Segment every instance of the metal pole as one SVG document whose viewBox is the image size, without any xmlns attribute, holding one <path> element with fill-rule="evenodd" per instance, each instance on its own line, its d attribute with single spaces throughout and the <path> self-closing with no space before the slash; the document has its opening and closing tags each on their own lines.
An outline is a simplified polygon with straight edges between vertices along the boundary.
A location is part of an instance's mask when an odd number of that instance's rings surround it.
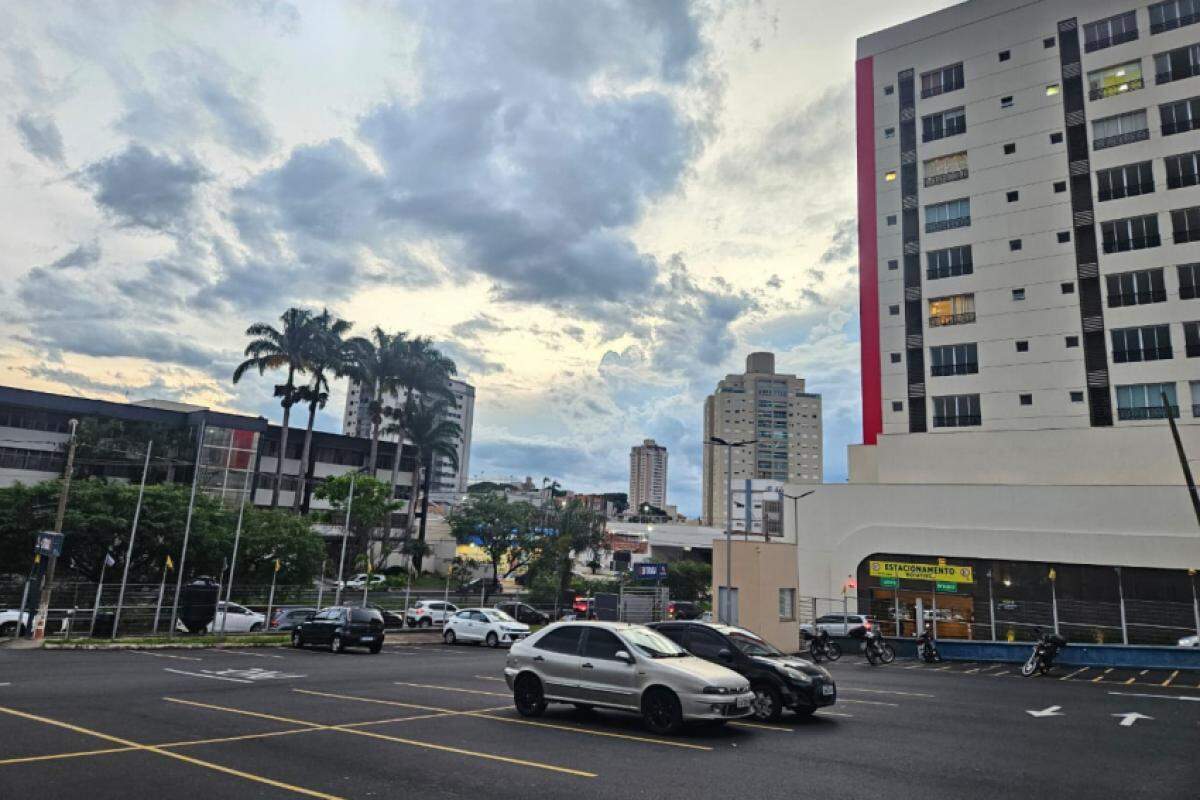
<svg viewBox="0 0 1200 800">
<path fill-rule="evenodd" d="M 164 596 L 167 571 L 164 565 L 162 578 L 158 595 L 152 633 L 157 634 L 159 622 L 162 603 Z"/>
<path fill-rule="evenodd" d="M 896 633 L 898 639 L 901 635 L 901 624 L 899 600 L 899 588 L 894 589 L 894 610 Z"/>
<path fill-rule="evenodd" d="M 340 606 L 344 579 L 344 565 L 348 540 L 350 529 L 350 522 L 357 475 L 356 471 L 352 477 L 348 498 L 342 546 L 339 564 L 338 575 L 334 606 Z"/>
<path fill-rule="evenodd" d="M 404 609 L 402 618 L 405 624 L 407 620 L 407 612 L 410 604 L 411 594 L 411 584 L 413 579 L 411 567 L 411 551 L 408 556 L 407 567 L 406 572 Z M 449 574 L 447 572 L 447 595 L 448 593 Z M 443 625 L 445 620 L 445 610 L 443 607 Z"/>
<path fill-rule="evenodd" d="M 933 639 L 937 640 L 937 608 L 936 595 L 937 591 L 936 586 L 936 581 L 933 581 L 932 602 L 931 606 Z"/>
<path fill-rule="evenodd" d="M 1189 569 L 1189 575 L 1191 578 L 1191 585 L 1193 597 L 1193 606 L 1196 632 L 1200 637 L 1200 601 L 1198 601 L 1195 576 L 1196 574 L 1196 569 Z"/>
<path fill-rule="evenodd" d="M 323 597 L 323 593 L 324 587 L 323 582 L 325 577 L 327 558 L 323 559 L 318 582 L 318 590 L 316 604 L 317 610 L 321 610 L 321 604 Z"/>
<path fill-rule="evenodd" d="M 273 609 L 273 600 L 276 584 L 278 569 L 278 560 L 276 560 L 272 575 L 272 580 L 269 592 L 267 611 L 265 619 L 266 633 L 270 631 L 271 614 Z M 228 606 L 225 613 L 228 614 Z"/>
<path fill-rule="evenodd" d="M 725 558 L 726 562 L 725 591 L 724 601 L 719 616 L 720 621 L 727 625 L 732 624 L 730 617 L 730 611 L 732 592 L 732 459 L 732 445 L 726 443 L 727 457 L 727 503 L 726 528 L 726 549 Z"/>
<path fill-rule="evenodd" d="M 94 637 L 96 621 L 101 599 L 105 572 L 106 572 L 107 562 L 110 556 L 108 550 L 106 549 L 102 563 L 102 568 L 93 607 L 89 631 L 89 638 Z"/>
<path fill-rule="evenodd" d="M 1123 591 L 1123 584 L 1120 567 L 1114 567 L 1117 577 L 1118 585 L 1120 608 L 1120 612 L 1122 635 L 1123 644 L 1128 645 L 1128 636 L 1124 598 Z"/>
<path fill-rule="evenodd" d="M 64 520 L 76 449 L 78 420 L 70 419 L 70 442 L 56 514 L 54 532 L 61 533 Z M 58 557 L 52 553 L 49 557 L 49 562 L 44 577 L 37 614 L 33 622 L 32 639 L 37 640 L 44 639 L 50 601 L 51 589 Z"/>
<path fill-rule="evenodd" d="M 201 417 L 198 425 L 197 448 L 192 486 L 186 518 L 184 534 L 171 615 L 167 636 L 173 639 L 178 610 L 178 604 L 186 563 L 186 559 L 195 500 L 201 468 L 203 446 L 206 424 L 206 419 Z"/>
<path fill-rule="evenodd" d="M 115 640 L 117 635 L 133 550 L 134 542 L 137 532 L 146 484 L 153 442 L 151 439 L 147 444 L 142 476 L 129 539 L 117 605 L 114 617 L 113 627 L 110 638 Z"/>
<path fill-rule="evenodd" d="M 243 496 L 239 509 L 235 532 L 235 540 L 229 568 L 229 581 L 226 587 L 225 600 L 226 613 L 222 615 L 220 635 L 224 636 L 226 631 L 227 613 L 231 598 L 231 593 L 235 575 L 237 557 L 243 525 L 243 519 L 249 490 Z M 268 625 L 270 621 L 268 617 L 267 621 Z"/>
<path fill-rule="evenodd" d="M 1053 625 L 1054 631 L 1057 636 L 1060 632 L 1059 627 L 1059 621 L 1056 596 L 1056 580 L 1052 572 L 1050 579 L 1052 598 L 1052 605 Z"/>
<path fill-rule="evenodd" d="M 990 569 L 987 574 L 988 578 L 989 600 L 989 613 L 991 633 L 991 640 L 996 642 L 995 606 L 994 602 L 993 579 L 993 575 Z"/>
<path fill-rule="evenodd" d="M 370 546 L 368 543 L 367 560 L 367 566 L 366 581 L 364 582 L 362 604 L 363 609 L 367 606 L 370 585 L 373 574 L 370 562 L 371 557 L 370 552 Z"/>
<path fill-rule="evenodd" d="M 454 558 L 446 559 L 446 577 L 444 590 L 443 609 L 443 628 L 445 628 L 448 613 L 447 609 L 451 574 Z M 405 621 L 407 624 L 407 613 L 409 601 L 409 597 L 406 592 L 405 609 Z"/>
</svg>

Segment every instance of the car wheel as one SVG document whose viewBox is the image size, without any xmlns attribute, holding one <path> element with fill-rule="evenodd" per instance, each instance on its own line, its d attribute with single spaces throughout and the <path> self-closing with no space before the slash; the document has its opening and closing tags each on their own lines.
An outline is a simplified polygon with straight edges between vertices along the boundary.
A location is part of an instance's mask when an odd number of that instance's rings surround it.
<svg viewBox="0 0 1200 800">
<path fill-rule="evenodd" d="M 256 633 L 262 631 L 262 624 L 258 623 L 254 623 L 249 629 L 249 633 Z"/>
<path fill-rule="evenodd" d="M 342 653 L 344 650 L 344 644 L 342 639 L 339 635 L 335 635 L 331 640 L 330 645 L 331 652 L 336 653 Z"/>
<path fill-rule="evenodd" d="M 520 715 L 527 717 L 538 717 L 543 714 L 547 706 L 541 681 L 535 675 L 527 673 L 518 677 L 514 690 L 514 704 Z"/>
<path fill-rule="evenodd" d="M 422 619 L 420 623 L 420 627 L 427 628 L 432 627 L 432 619 L 427 617 L 427 618 Z"/>
<path fill-rule="evenodd" d="M 12 637 L 16 635 L 17 624 L 16 620 L 0 625 L 0 636 L 5 637 Z"/>
<path fill-rule="evenodd" d="M 644 695 L 642 703 L 642 713 L 644 722 L 651 731 L 658 734 L 672 734 L 679 731 L 683 722 L 681 705 L 676 695 L 672 691 L 662 688 L 653 688 Z"/>
<path fill-rule="evenodd" d="M 774 687 L 767 684 L 758 684 L 753 687 L 754 697 L 752 701 L 752 707 L 755 718 L 762 722 L 775 722 L 779 720 L 782 714 L 782 699 L 778 690 Z"/>
<path fill-rule="evenodd" d="M 381 642 L 370 645 L 369 652 L 372 654 L 379 654 L 382 650 L 383 643 Z"/>
<path fill-rule="evenodd" d="M 495 632 L 489 632 L 486 637 L 485 641 L 488 647 L 493 648 L 497 648 L 499 645 L 499 638 Z"/>
<path fill-rule="evenodd" d="M 291 640 L 292 646 L 296 648 L 302 648 L 304 644 L 303 638 L 301 634 L 297 629 L 292 632 Z"/>
<path fill-rule="evenodd" d="M 443 635 L 443 638 L 446 645 L 452 646 L 456 644 L 456 640 L 457 638 L 455 632 L 452 630 L 446 630 Z"/>
</svg>

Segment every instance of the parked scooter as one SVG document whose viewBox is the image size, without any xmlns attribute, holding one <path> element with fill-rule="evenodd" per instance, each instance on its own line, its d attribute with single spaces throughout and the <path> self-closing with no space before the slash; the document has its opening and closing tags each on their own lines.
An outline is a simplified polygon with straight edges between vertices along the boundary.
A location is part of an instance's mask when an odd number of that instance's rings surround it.
<svg viewBox="0 0 1200 800">
<path fill-rule="evenodd" d="M 1039 636 L 1032 652 L 1026 662 L 1022 665 L 1021 674 L 1026 677 L 1032 676 L 1036 672 L 1044 675 L 1048 673 L 1060 649 L 1067 647 L 1067 641 L 1057 634 L 1043 632 L 1037 629 Z"/>
<path fill-rule="evenodd" d="M 841 647 L 832 640 L 828 632 L 822 628 L 818 628 L 815 634 L 802 629 L 801 633 L 803 638 L 809 642 L 809 654 L 814 663 L 819 663 L 823 656 L 831 661 L 837 661 L 841 656 Z"/>
<path fill-rule="evenodd" d="M 885 641 L 877 630 L 867 630 L 863 635 L 862 649 L 869 663 L 873 666 L 878 663 L 889 664 L 895 660 L 895 652 L 893 647 Z"/>
<path fill-rule="evenodd" d="M 942 658 L 937 648 L 935 639 L 933 634 L 932 627 L 927 626 L 917 638 L 917 654 L 920 659 L 926 663 L 942 662 Z"/>
</svg>

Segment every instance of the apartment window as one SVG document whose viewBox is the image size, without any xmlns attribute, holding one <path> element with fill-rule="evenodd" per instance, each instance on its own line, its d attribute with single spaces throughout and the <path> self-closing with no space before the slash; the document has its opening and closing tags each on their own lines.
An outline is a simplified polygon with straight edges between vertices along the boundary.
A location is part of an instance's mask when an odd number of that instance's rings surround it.
<svg viewBox="0 0 1200 800">
<path fill-rule="evenodd" d="M 1200 73 L 1200 44 L 1194 44 L 1155 55 L 1156 84 L 1162 84 L 1192 77 Z"/>
<path fill-rule="evenodd" d="M 1016 143 L 1007 143 L 1003 145 L 1003 153 L 1006 155 L 1010 155 L 1016 153 Z"/>
<path fill-rule="evenodd" d="M 884 129 L 883 134 L 885 139 L 890 139 L 894 138 L 895 134 L 895 127 L 888 127 Z"/>
<path fill-rule="evenodd" d="M 1164 280 L 1164 269 L 1155 268 L 1105 276 L 1109 308 L 1163 302 L 1167 301 Z"/>
<path fill-rule="evenodd" d="M 1150 30 L 1152 35 L 1170 30 L 1194 24 L 1200 20 L 1200 0 L 1166 0 L 1166 2 L 1155 3 L 1149 6 Z"/>
<path fill-rule="evenodd" d="M 1142 109 L 1135 111 L 1095 120 L 1093 124 L 1093 150 L 1099 150 L 1149 139 L 1146 111 Z"/>
<path fill-rule="evenodd" d="M 1139 162 L 1139 163 L 1116 167 L 1097 171 L 1098 200 L 1105 201 L 1154 192 L 1152 165 L 1150 161 Z"/>
<path fill-rule="evenodd" d="M 1032 394 L 1027 393 L 1019 394 L 1019 401 L 1020 405 L 1025 406 L 1031 406 L 1033 403 L 1033 398 Z"/>
<path fill-rule="evenodd" d="M 1063 136 L 1062 132 L 1054 132 L 1049 135 L 1051 145 L 1052 144 L 1061 144 L 1063 141 Z"/>
<path fill-rule="evenodd" d="M 1088 72 L 1089 99 L 1095 101 L 1144 88 L 1144 82 L 1142 74 L 1141 63 L 1140 59 Z"/>
<path fill-rule="evenodd" d="M 1066 181 L 1057 181 L 1053 183 L 1053 189 L 1054 193 L 1065 193 L 1067 189 L 1067 185 Z"/>
<path fill-rule="evenodd" d="M 896 352 L 890 353 L 890 359 L 891 363 L 896 364 L 901 362 L 901 354 Z"/>
<path fill-rule="evenodd" d="M 1009 50 L 999 51 L 998 60 L 1002 62 L 1010 60 L 1011 54 Z"/>
<path fill-rule="evenodd" d="M 961 107 L 960 107 L 922 117 L 923 143 L 965 133 L 966 127 L 965 109 Z"/>
<path fill-rule="evenodd" d="M 962 62 L 921 74 L 921 98 L 927 98 L 963 88 L 965 84 Z"/>
<path fill-rule="evenodd" d="M 1061 231 L 1057 233 L 1057 241 L 1060 243 L 1066 243 L 1070 242 L 1070 231 Z"/>
<path fill-rule="evenodd" d="M 977 345 L 973 343 L 930 347 L 931 365 L 931 376 L 946 376 L 970 374 L 978 373 Z"/>
<path fill-rule="evenodd" d="M 976 426 L 981 425 L 980 401 L 978 394 L 963 395 L 934 396 L 934 412 L 933 423 L 934 427 L 953 427 Z"/>
<path fill-rule="evenodd" d="M 1060 92 L 1060 85 L 1056 83 L 1050 84 L 1045 87 L 1045 95 L 1049 97 L 1050 96 L 1057 96 Z"/>
<path fill-rule="evenodd" d="M 898 260 L 892 259 L 887 261 L 887 270 L 898 270 Z"/>
<path fill-rule="evenodd" d="M 1131 41 L 1136 40 L 1138 36 L 1135 11 L 1129 11 L 1102 20 L 1084 25 L 1085 52 L 1092 52 Z"/>
<path fill-rule="evenodd" d="M 1169 326 L 1164 324 L 1117 329 L 1111 331 L 1113 363 L 1124 363 L 1170 359 L 1173 355 L 1170 339 Z"/>
<path fill-rule="evenodd" d="M 889 84 L 883 87 L 883 92 L 885 96 L 893 95 L 894 91 L 894 86 Z"/>
<path fill-rule="evenodd" d="M 924 165 L 925 176 L 924 185 L 928 187 L 968 178 L 967 153 L 962 152 L 925 160 Z"/>
<path fill-rule="evenodd" d="M 891 182 L 895 181 L 897 174 L 895 170 L 890 170 L 885 173 L 884 178 L 885 182 Z"/>
<path fill-rule="evenodd" d="M 1065 336 L 1065 348 L 1075 348 L 1079 347 L 1079 337 L 1074 335 L 1070 336 Z"/>
<path fill-rule="evenodd" d="M 951 325 L 973 323 L 976 317 L 975 312 L 974 294 L 961 294 L 938 298 L 929 300 L 929 327 L 939 327 Z"/>
<path fill-rule="evenodd" d="M 897 223 L 897 219 L 896 215 L 888 215 L 886 218 L 886 225 L 891 226 L 895 226 Z"/>
<path fill-rule="evenodd" d="M 1162 136 L 1166 136 L 1193 130 L 1200 122 L 1200 97 L 1192 97 L 1169 103 L 1159 105 Z"/>
<path fill-rule="evenodd" d="M 1195 299 L 1200 296 L 1200 264 L 1196 263 L 1177 265 L 1178 280 L 1180 288 L 1180 299 Z"/>
<path fill-rule="evenodd" d="M 1178 406 L 1174 382 L 1125 385 L 1117 385 L 1116 390 L 1119 420 L 1166 419 L 1169 407 L 1171 416 L 1178 416 Z M 1166 404 L 1162 401 L 1165 394 Z"/>
<path fill-rule="evenodd" d="M 1200 150 L 1187 153 L 1164 157 L 1164 164 L 1167 176 L 1167 185 L 1169 190 L 1200 184 Z"/>
<path fill-rule="evenodd" d="M 1174 210 L 1170 211 L 1173 228 L 1173 241 L 1177 244 L 1196 241 L 1200 241 L 1200 206 Z"/>
<path fill-rule="evenodd" d="M 1011 296 L 1013 301 L 1021 301 L 1025 300 L 1026 295 L 1026 291 L 1023 287 L 1021 288 L 1015 288 L 1011 290 Z"/>
<path fill-rule="evenodd" d="M 892 411 L 897 413 L 903 411 L 903 405 L 902 401 L 892 401 Z"/>
<path fill-rule="evenodd" d="M 1018 201 L 1019 197 L 1019 192 L 1015 190 L 1006 192 L 1006 198 L 1007 202 L 1014 202 Z"/>
<path fill-rule="evenodd" d="M 925 206 L 926 225 L 924 230 L 929 233 L 963 227 L 970 226 L 970 202 L 968 197 Z"/>
<path fill-rule="evenodd" d="M 927 252 L 927 279 L 931 280 L 972 274 L 973 270 L 972 250 L 970 245 L 962 246 Z"/>
<path fill-rule="evenodd" d="M 1190 389 L 1192 408 L 1192 413 L 1193 417 L 1200 418 L 1200 381 L 1191 381 L 1189 385 Z"/>
<path fill-rule="evenodd" d="M 796 616 L 796 588 L 780 588 L 778 591 L 778 604 L 779 620 L 786 621 L 794 620 Z"/>
<path fill-rule="evenodd" d="M 1026 340 L 1019 340 L 1015 342 L 1015 346 L 1016 352 L 1020 352 L 1024 353 L 1029 351 L 1029 342 Z"/>
<path fill-rule="evenodd" d="M 900 305 L 889 305 L 888 311 L 890 316 L 899 316 L 900 310 Z"/>
<path fill-rule="evenodd" d="M 1191 358 L 1200 357 L 1200 321 L 1183 322 L 1186 357 Z"/>
<path fill-rule="evenodd" d="M 1065 282 L 1060 285 L 1060 289 L 1062 294 L 1074 294 L 1075 290 L 1075 284 L 1072 282 Z"/>
<path fill-rule="evenodd" d="M 1104 253 L 1121 252 L 1159 246 L 1161 242 L 1159 235 L 1156 213 L 1141 216 L 1102 222 L 1101 227 Z"/>
<path fill-rule="evenodd" d="M 1007 108 L 1011 108 L 1013 105 L 1013 96 L 1005 96 L 1001 98 L 1000 103 L 1002 109 Z"/>
<path fill-rule="evenodd" d="M 1071 403 L 1080 403 L 1084 402 L 1084 392 L 1080 391 L 1070 391 L 1069 396 Z"/>
<path fill-rule="evenodd" d="M 1056 43 L 1056 37 L 1048 37 L 1043 39 L 1043 43 L 1044 49 L 1050 49 L 1054 47 Z"/>
<path fill-rule="evenodd" d="M 1022 239 L 1015 239 L 1009 241 L 1010 251 L 1019 251 L 1023 248 Z"/>
</svg>

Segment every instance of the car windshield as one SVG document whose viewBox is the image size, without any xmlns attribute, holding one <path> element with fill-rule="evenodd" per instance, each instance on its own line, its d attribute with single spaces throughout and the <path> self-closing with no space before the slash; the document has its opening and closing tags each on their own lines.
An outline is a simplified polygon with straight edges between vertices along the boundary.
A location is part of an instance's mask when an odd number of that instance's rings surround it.
<svg viewBox="0 0 1200 800">
<path fill-rule="evenodd" d="M 485 615 L 494 621 L 505 622 L 515 622 L 516 620 L 511 616 L 503 611 L 496 609 L 484 610 Z"/>
<path fill-rule="evenodd" d="M 735 630 L 727 632 L 728 637 L 743 654 L 750 656 L 765 656 L 774 657 L 784 655 L 781 651 L 763 640 L 746 631 Z"/>
<path fill-rule="evenodd" d="M 644 654 L 651 658 L 667 658 L 688 656 L 688 653 L 665 636 L 647 628 L 633 627 L 621 631 L 623 637 L 633 646 Z"/>
</svg>

